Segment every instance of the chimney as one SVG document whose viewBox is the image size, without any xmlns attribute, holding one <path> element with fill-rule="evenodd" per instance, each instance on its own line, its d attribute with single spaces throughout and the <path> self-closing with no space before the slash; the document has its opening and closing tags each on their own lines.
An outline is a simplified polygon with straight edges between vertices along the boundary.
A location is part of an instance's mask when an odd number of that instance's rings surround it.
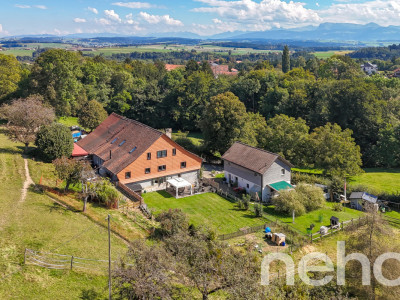
<svg viewBox="0 0 400 300">
<path fill-rule="evenodd" d="M 110 161 L 112 158 L 112 151 L 110 150 L 109 157 Z"/>
<path fill-rule="evenodd" d="M 172 128 L 166 128 L 165 131 L 166 136 L 170 138 L 171 140 L 172 136 Z"/>
</svg>

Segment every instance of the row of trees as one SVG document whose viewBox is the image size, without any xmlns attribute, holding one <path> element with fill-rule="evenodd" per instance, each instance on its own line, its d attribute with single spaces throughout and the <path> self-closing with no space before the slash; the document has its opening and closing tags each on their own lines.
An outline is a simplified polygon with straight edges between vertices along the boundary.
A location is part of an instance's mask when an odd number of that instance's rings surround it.
<svg viewBox="0 0 400 300">
<path fill-rule="evenodd" d="M 257 113 L 248 113 L 243 103 L 231 92 L 212 97 L 199 124 L 204 136 L 204 146 L 207 150 L 216 152 L 223 153 L 231 146 L 233 142 L 238 140 L 250 145 L 260 147 L 279 154 L 297 166 L 323 169 L 328 174 L 342 176 L 348 174 L 356 174 L 360 172 L 362 163 L 361 158 L 360 147 L 355 142 L 350 129 L 342 130 L 339 125 L 327 123 L 326 125 L 315 128 L 310 133 L 310 128 L 303 119 L 290 117 L 283 115 L 278 115 L 266 121 L 264 117 Z"/>
<path fill-rule="evenodd" d="M 208 109 L 211 98 L 227 92 L 235 94 L 244 105 L 254 123 L 258 123 L 258 117 L 268 119 L 280 114 L 303 119 L 312 130 L 328 123 L 337 124 L 344 129 L 351 129 L 356 143 L 360 146 L 365 166 L 387 166 L 391 167 L 400 165 L 399 155 L 392 156 L 388 150 L 394 148 L 399 124 L 400 100 L 397 94 L 400 90 L 400 82 L 397 78 L 389 79 L 379 76 L 367 77 L 362 73 L 358 64 L 349 57 L 335 56 L 325 61 L 300 56 L 293 61 L 295 54 L 291 55 L 287 48 L 283 57 L 285 74 L 266 61 L 259 61 L 246 67 L 237 77 L 222 76 L 214 77 L 208 63 L 199 64 L 193 60 L 187 62 L 186 67 L 167 72 L 162 62 L 158 61 L 152 63 L 129 60 L 118 62 L 98 57 L 91 58 L 83 57 L 79 54 L 56 49 L 42 52 L 30 69 L 9 58 L 0 60 L 7 70 L 0 79 L 8 84 L 0 85 L 0 101 L 35 94 L 42 95 L 44 103 L 54 107 L 57 116 L 79 115 L 90 100 L 96 100 L 109 112 L 115 112 L 142 122 L 156 128 L 173 128 L 183 130 L 197 131 L 203 128 L 202 121 L 204 111 Z M 251 136 L 252 132 L 246 133 L 244 128 L 242 133 Z"/>
</svg>

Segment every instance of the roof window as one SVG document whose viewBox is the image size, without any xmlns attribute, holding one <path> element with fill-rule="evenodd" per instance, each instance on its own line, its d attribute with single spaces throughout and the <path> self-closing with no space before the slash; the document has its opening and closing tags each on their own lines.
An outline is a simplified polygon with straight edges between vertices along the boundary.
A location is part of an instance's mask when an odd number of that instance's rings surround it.
<svg viewBox="0 0 400 300">
<path fill-rule="evenodd" d="M 115 143 L 115 141 L 119 138 L 118 137 L 114 138 L 111 142 L 111 144 Z"/>
<path fill-rule="evenodd" d="M 126 141 L 127 140 L 123 140 L 118 146 L 122 146 Z"/>
<path fill-rule="evenodd" d="M 129 153 L 135 152 L 134 151 L 138 148 L 136 146 L 130 150 Z"/>
</svg>

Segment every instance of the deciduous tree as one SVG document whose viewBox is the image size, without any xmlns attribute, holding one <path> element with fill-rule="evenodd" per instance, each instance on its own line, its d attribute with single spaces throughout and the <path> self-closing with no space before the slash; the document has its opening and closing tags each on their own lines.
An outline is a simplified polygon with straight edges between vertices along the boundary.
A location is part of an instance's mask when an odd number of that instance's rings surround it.
<svg viewBox="0 0 400 300">
<path fill-rule="evenodd" d="M 342 130 L 340 126 L 336 124 L 328 124 L 314 129 L 310 136 L 310 163 L 314 163 L 315 167 L 322 169 L 327 173 L 344 177 L 346 175 L 355 175 L 362 172 L 361 168 L 362 162 L 361 158 L 360 147 L 355 142 L 350 129 Z"/>
<path fill-rule="evenodd" d="M 72 153 L 74 143 L 71 132 L 68 127 L 59 123 L 55 123 L 50 125 L 44 126 L 40 129 L 37 135 L 35 143 L 40 153 L 44 159 L 50 162 L 57 158 L 61 158 L 63 156 L 70 157 Z"/>
<path fill-rule="evenodd" d="M 3 118 L 7 120 L 8 133 L 11 139 L 25 144 L 25 153 L 29 144 L 30 143 L 35 141 L 37 132 L 38 132 L 41 126 L 51 124 L 55 118 L 54 110 L 51 108 L 43 105 L 42 100 L 39 96 L 31 96 L 25 99 L 19 99 L 15 100 L 10 104 L 2 106 L 0 112 Z"/>
<path fill-rule="evenodd" d="M 79 115 L 78 120 L 79 123 L 82 127 L 90 129 L 91 131 L 101 124 L 107 117 L 107 113 L 101 104 L 95 100 L 91 100 L 85 105 L 83 107 Z"/>
</svg>

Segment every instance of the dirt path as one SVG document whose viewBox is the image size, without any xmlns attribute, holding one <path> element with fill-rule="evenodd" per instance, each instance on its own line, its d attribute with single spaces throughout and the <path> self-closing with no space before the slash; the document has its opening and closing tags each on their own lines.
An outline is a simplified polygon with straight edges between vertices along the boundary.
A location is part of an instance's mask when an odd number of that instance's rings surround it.
<svg viewBox="0 0 400 300">
<path fill-rule="evenodd" d="M 23 203 L 25 201 L 28 189 L 31 184 L 35 184 L 34 183 L 30 176 L 29 171 L 28 161 L 26 157 L 24 157 L 25 171 L 25 180 L 23 184 L 22 192 L 21 197 L 19 201 L 19 203 Z"/>
</svg>

